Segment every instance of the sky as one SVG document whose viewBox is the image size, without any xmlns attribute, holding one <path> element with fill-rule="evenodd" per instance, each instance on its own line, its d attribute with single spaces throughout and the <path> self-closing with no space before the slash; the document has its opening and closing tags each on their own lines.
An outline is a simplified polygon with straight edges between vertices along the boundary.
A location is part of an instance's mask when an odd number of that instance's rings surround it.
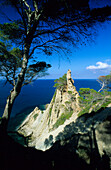
<svg viewBox="0 0 111 170">
<path fill-rule="evenodd" d="M 50 75 L 45 78 L 51 78 L 53 79 L 58 78 L 68 71 L 68 69 L 70 69 L 72 73 L 72 77 L 75 79 L 96 79 L 100 76 L 109 74 L 111 70 L 111 22 L 107 23 L 107 22 L 97 28 L 97 35 L 94 39 L 94 42 L 91 42 L 85 46 L 84 45 L 79 47 L 78 49 L 74 48 L 71 50 L 71 54 L 70 54 L 67 56 L 62 56 L 64 57 L 59 56 L 59 54 L 52 55 L 49 59 L 44 57 L 45 61 L 49 62 L 52 66 L 52 68 L 50 68 L 48 72 L 49 74 Z M 69 60 L 66 58 L 69 57 Z"/>
<path fill-rule="evenodd" d="M 109 74 L 111 70 L 111 22 L 106 22 L 100 26 L 97 27 L 97 34 L 95 38 L 94 37 L 94 42 L 91 42 L 85 46 L 83 45 L 78 48 L 71 48 L 71 53 L 66 56 L 64 55 L 61 56 L 61 54 L 55 53 L 51 56 L 48 56 L 48 57 L 42 54 L 39 57 L 39 61 L 46 61 L 46 62 L 51 64 L 52 66 L 48 71 L 49 75 L 41 78 L 44 79 L 54 79 L 58 78 L 64 74 L 70 69 L 72 73 L 72 77 L 75 79 L 96 79 L 100 76 Z M 5 9 L 9 12 L 9 16 L 13 17 L 12 18 L 16 16 L 17 18 L 17 13 L 9 8 L 10 9 Z M 101 0 L 101 5 L 107 5 L 110 0 Z M 3 19 L 0 15 L 0 23 L 4 22 L 3 21 Z"/>
</svg>

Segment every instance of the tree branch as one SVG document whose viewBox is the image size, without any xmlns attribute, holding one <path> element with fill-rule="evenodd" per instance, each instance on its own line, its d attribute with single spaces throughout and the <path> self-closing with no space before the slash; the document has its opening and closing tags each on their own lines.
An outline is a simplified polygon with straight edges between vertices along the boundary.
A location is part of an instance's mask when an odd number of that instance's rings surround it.
<svg viewBox="0 0 111 170">
<path fill-rule="evenodd" d="M 15 3 L 15 9 L 16 7 L 17 11 L 21 17 L 24 25 L 25 31 L 26 34 L 27 32 L 27 25 L 25 19 L 23 10 L 23 6 L 21 6 L 22 14 L 19 9 L 19 8 Z M 22 5 L 22 0 L 21 3 Z"/>
<path fill-rule="evenodd" d="M 26 1 L 27 0 L 22 0 L 22 1 L 29 10 L 30 12 L 31 10 L 31 9 L 29 5 Z"/>
<path fill-rule="evenodd" d="M 38 47 L 42 47 L 46 45 L 48 43 L 50 43 L 57 40 L 62 39 L 60 37 L 55 39 L 49 40 L 40 45 L 38 45 L 34 47 L 29 55 L 29 59 L 31 57 L 34 52 Z"/>
<path fill-rule="evenodd" d="M 14 85 L 10 79 L 9 80 L 8 75 L 5 76 L 8 82 L 13 86 L 14 86 Z"/>
<path fill-rule="evenodd" d="M 33 0 L 33 5 L 35 9 L 36 13 L 38 13 L 38 8 L 37 4 L 35 0 Z"/>
</svg>

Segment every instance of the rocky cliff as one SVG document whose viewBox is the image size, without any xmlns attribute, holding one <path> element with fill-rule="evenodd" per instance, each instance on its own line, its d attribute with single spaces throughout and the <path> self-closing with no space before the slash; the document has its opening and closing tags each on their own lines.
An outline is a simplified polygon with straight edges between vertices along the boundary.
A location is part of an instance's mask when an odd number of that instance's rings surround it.
<svg viewBox="0 0 111 170">
<path fill-rule="evenodd" d="M 29 138 L 28 143 L 29 146 L 33 146 L 37 148 L 38 149 L 46 150 L 49 146 L 47 148 L 45 144 L 44 144 L 46 139 L 49 138 L 50 135 L 53 135 L 53 142 L 55 142 L 55 139 L 58 133 L 62 131 L 63 131 L 64 127 L 65 126 L 71 122 L 73 122 L 77 117 L 78 112 L 80 111 L 79 102 L 79 95 L 77 91 L 75 85 L 74 87 L 74 82 L 72 78 L 71 77 L 71 72 L 69 69 L 67 73 L 64 77 L 64 82 L 62 88 L 57 88 L 51 101 L 49 105 L 48 103 L 46 110 L 42 111 L 40 110 L 36 107 L 33 112 L 32 111 L 18 129 L 18 132 L 28 138 Z"/>
<path fill-rule="evenodd" d="M 89 108 L 89 112 L 81 116 L 78 117 L 79 113 L 81 115 L 80 98 L 79 94 L 76 89 L 73 79 L 71 77 L 71 72 L 72 71 L 68 70 L 67 74 L 62 77 L 55 82 L 57 82 L 56 87 L 57 87 L 53 97 L 51 101 L 47 106 L 46 110 L 42 111 L 36 107 L 33 112 L 31 112 L 18 129 L 18 133 L 24 136 L 27 141 L 27 145 L 44 151 L 50 148 L 56 150 L 60 147 L 64 148 L 68 153 L 76 154 L 87 163 L 91 165 L 92 169 L 107 169 L 107 170 L 111 168 L 111 101 L 111 95 L 105 96 L 110 99 L 105 107 L 106 108 L 100 107 L 100 103 L 104 103 L 105 97 L 102 102 L 98 102 L 100 99 L 95 102 L 95 99 L 91 108 Z M 93 107 L 99 105 L 99 109 L 94 112 Z"/>
</svg>

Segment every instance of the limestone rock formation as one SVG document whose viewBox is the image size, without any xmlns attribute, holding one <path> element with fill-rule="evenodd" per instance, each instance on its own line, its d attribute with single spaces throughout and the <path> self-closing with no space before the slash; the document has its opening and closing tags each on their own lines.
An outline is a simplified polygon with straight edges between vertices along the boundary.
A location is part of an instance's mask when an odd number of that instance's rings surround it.
<svg viewBox="0 0 111 170">
<path fill-rule="evenodd" d="M 44 150 L 47 149 L 47 148 L 45 144 L 45 139 L 49 138 L 50 135 L 53 135 L 53 143 L 54 141 L 55 143 L 57 134 L 63 130 L 65 126 L 71 122 L 73 122 L 77 117 L 78 112 L 80 111 L 79 102 L 79 95 L 77 91 L 75 85 L 74 87 L 74 82 L 72 78 L 71 77 L 71 72 L 72 71 L 68 70 L 65 80 L 66 81 L 65 84 L 61 90 L 61 88 L 57 88 L 53 97 L 49 105 L 48 104 L 46 110 L 42 111 L 37 108 L 35 108 L 33 112 L 30 113 L 30 114 L 21 125 L 18 129 L 18 133 L 19 133 L 26 137 L 29 137 L 28 144 L 30 146 L 37 147 L 35 148 L 40 149 Z"/>
<path fill-rule="evenodd" d="M 88 164 L 90 164 L 92 169 L 107 169 L 107 170 L 111 168 L 111 110 L 111 100 L 108 105 L 104 108 L 100 108 L 96 113 L 93 109 L 94 104 L 85 115 L 81 115 L 83 116 L 78 117 L 78 113 L 82 112 L 80 105 L 79 94 L 76 89 L 73 79 L 71 77 L 71 72 L 69 69 L 67 73 L 62 79 L 58 79 L 56 86 L 57 88 L 49 105 L 47 105 L 46 110 L 42 111 L 37 108 L 37 107 L 31 112 L 18 129 L 18 133 L 23 135 L 27 141 L 27 146 L 31 146 L 44 151 L 50 148 L 55 150 L 59 148 L 59 147 L 64 149 L 68 152 L 74 155 L 75 153 L 83 160 Z M 95 105 L 100 105 L 99 100 Z M 111 96 L 107 97 L 111 98 Z"/>
<path fill-rule="evenodd" d="M 79 94 L 76 89 L 73 79 L 71 77 L 71 72 L 69 69 L 66 75 L 63 79 L 57 79 L 57 88 L 51 102 L 47 105 L 46 110 L 42 111 L 36 107 L 33 112 L 31 112 L 18 129 L 18 133 L 22 134 L 28 141 L 27 145 L 34 147 L 41 150 L 46 150 L 52 147 L 53 148 L 58 149 L 58 143 L 60 147 L 65 148 L 69 152 L 74 154 L 75 153 L 83 160 L 87 163 L 91 165 L 92 169 L 107 169 L 111 168 L 111 110 L 111 101 L 105 108 L 100 108 L 98 111 L 94 112 L 93 108 L 94 104 L 87 113 L 79 117 L 78 118 L 78 113 L 82 112 L 79 101 Z M 100 105 L 99 100 L 95 105 Z M 111 96 L 108 97 L 111 98 Z"/>
</svg>

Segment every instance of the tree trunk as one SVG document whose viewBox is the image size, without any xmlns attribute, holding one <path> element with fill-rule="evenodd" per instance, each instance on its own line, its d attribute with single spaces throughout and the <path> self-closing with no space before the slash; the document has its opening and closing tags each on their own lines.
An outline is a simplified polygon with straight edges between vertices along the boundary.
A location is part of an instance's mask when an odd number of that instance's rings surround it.
<svg viewBox="0 0 111 170">
<path fill-rule="evenodd" d="M 11 113 L 14 102 L 16 98 L 19 94 L 21 90 L 25 75 L 27 67 L 28 59 L 29 50 L 30 46 L 29 45 L 25 47 L 25 51 L 24 52 L 22 66 L 20 74 L 19 73 L 18 78 L 16 84 L 12 90 L 11 90 L 10 94 L 7 99 L 7 101 L 4 111 L 0 124 L 0 128 L 5 132 L 6 132 L 7 128 Z"/>
<path fill-rule="evenodd" d="M 9 96 L 8 96 L 4 111 L 2 118 L 2 126 L 3 132 L 5 130 L 6 131 L 7 130 L 8 122 L 10 118 L 11 113 L 14 101 L 18 95 L 14 88 L 11 90 L 11 91 Z"/>
<path fill-rule="evenodd" d="M 101 88 L 98 92 L 99 92 L 103 90 L 105 86 L 105 85 L 104 81 Z"/>
</svg>

